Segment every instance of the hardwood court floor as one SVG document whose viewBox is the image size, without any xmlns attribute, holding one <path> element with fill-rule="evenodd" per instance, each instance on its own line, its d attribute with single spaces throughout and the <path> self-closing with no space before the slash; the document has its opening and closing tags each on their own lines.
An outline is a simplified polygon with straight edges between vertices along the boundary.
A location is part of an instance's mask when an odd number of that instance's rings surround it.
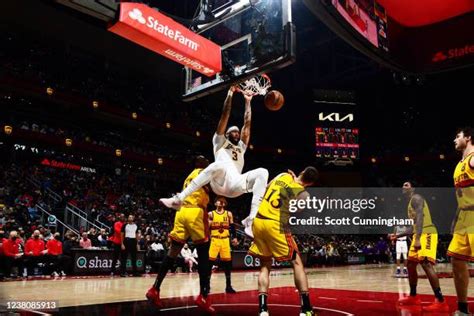
<svg viewBox="0 0 474 316">
<path fill-rule="evenodd" d="M 66 278 L 4 282 L 0 283 L 0 300 L 58 300 L 61 308 L 67 307 L 114 303 L 143 301 L 145 292 L 153 283 L 155 275 L 135 278 L 105 277 Z M 398 279 L 393 277 L 394 265 L 359 265 L 353 266 L 313 268 L 307 270 L 310 286 L 313 290 L 313 304 L 317 306 L 325 306 L 329 309 L 340 306 L 342 298 L 354 297 L 363 302 L 365 296 L 368 305 L 364 307 L 359 306 L 357 315 L 364 315 L 360 311 L 366 308 L 369 313 L 371 308 L 377 307 L 368 303 L 380 302 L 387 300 L 395 302 L 398 297 L 410 291 L 407 278 Z M 161 297 L 170 299 L 168 304 L 173 304 L 173 299 L 188 298 L 197 295 L 199 291 L 198 273 L 186 274 L 168 274 L 161 288 Z M 246 297 L 256 295 L 258 271 L 233 272 L 232 279 L 234 288 L 239 292 L 248 291 Z M 271 273 L 271 288 L 280 288 L 274 292 L 281 291 L 294 293 L 293 274 L 291 269 L 279 269 Z M 211 282 L 211 292 L 215 294 L 224 293 L 225 278 L 223 273 L 214 273 Z M 456 296 L 452 278 L 441 278 L 440 282 L 443 293 L 448 296 Z M 428 302 L 432 299 L 432 292 L 427 279 L 420 279 L 418 283 L 418 293 L 427 295 L 424 300 Z M 437 272 L 451 272 L 451 266 L 446 264 L 440 264 L 436 266 Z M 219 296 L 223 303 L 232 296 Z M 349 308 L 355 308 L 355 304 L 348 304 Z M 449 300 L 450 304 L 455 302 L 454 297 Z M 73 314 L 71 309 L 67 314 Z M 470 297 L 474 296 L 471 290 Z M 474 285 L 469 288 L 474 290 Z"/>
</svg>

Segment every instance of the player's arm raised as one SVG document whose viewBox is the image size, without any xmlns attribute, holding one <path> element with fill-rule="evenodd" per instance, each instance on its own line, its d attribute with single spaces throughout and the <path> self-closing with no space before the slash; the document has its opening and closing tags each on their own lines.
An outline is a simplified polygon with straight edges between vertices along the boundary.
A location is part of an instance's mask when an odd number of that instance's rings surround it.
<svg viewBox="0 0 474 316">
<path fill-rule="evenodd" d="M 241 139 L 244 143 L 247 147 L 248 146 L 250 139 L 251 118 L 251 104 L 252 96 L 250 95 L 245 95 L 244 93 L 245 102 L 244 123 L 241 134 Z"/>
<path fill-rule="evenodd" d="M 226 99 L 225 99 L 223 108 L 221 116 L 217 127 L 216 134 L 219 135 L 224 135 L 227 126 L 231 111 L 233 94 L 236 90 L 235 86 L 231 86 L 228 91 L 228 93 Z"/>
</svg>

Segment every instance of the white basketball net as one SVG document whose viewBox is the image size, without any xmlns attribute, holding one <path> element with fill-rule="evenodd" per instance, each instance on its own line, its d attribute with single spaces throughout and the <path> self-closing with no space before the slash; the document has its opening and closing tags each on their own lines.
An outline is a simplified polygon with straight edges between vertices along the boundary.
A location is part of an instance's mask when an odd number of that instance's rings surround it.
<svg viewBox="0 0 474 316">
<path fill-rule="evenodd" d="M 239 90 L 244 94 L 253 96 L 260 95 L 266 95 L 266 94 L 271 86 L 271 82 L 270 78 L 265 74 L 262 74 L 247 80 L 239 84 Z"/>
</svg>

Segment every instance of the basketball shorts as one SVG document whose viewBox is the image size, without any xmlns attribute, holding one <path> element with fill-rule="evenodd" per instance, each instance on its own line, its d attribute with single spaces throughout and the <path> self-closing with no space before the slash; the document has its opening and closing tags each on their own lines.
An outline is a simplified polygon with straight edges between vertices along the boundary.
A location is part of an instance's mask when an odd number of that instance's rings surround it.
<svg viewBox="0 0 474 316">
<path fill-rule="evenodd" d="M 436 263 L 436 258 L 438 239 L 438 234 L 430 233 L 422 233 L 420 237 L 421 249 L 416 252 L 414 245 L 415 245 L 416 235 L 413 235 L 413 237 L 409 251 L 408 260 L 420 262 L 424 261 L 425 259 L 434 264 Z"/>
<path fill-rule="evenodd" d="M 474 262 L 474 210 L 464 210 L 459 213 L 458 216 L 455 227 L 453 237 L 449 246 L 447 254 L 452 257 L 463 260 L 467 261 Z"/>
<path fill-rule="evenodd" d="M 221 261 L 230 261 L 231 259 L 230 237 L 225 238 L 211 237 L 211 241 L 209 251 L 209 259 L 215 261 L 219 255 L 219 257 Z"/>
<path fill-rule="evenodd" d="M 396 256 L 397 260 L 401 258 L 402 254 L 405 260 L 406 259 L 407 259 L 408 248 L 406 239 L 402 241 L 397 241 L 396 244 Z"/>
<path fill-rule="evenodd" d="M 291 234 L 282 232 L 281 229 L 280 222 L 278 221 L 256 217 L 253 222 L 252 230 L 254 235 L 254 239 L 248 251 L 250 255 L 264 259 L 275 258 L 278 262 L 294 260 L 295 253 L 298 253 L 298 247 Z"/>
<path fill-rule="evenodd" d="M 249 192 L 247 186 L 247 174 L 241 174 L 233 170 L 234 166 L 229 166 L 229 169 L 224 172 L 217 175 L 211 180 L 210 185 L 213 191 L 218 195 L 224 196 L 230 198 L 234 198 Z"/>
<path fill-rule="evenodd" d="M 175 217 L 173 230 L 170 232 L 169 237 L 173 240 L 180 243 L 185 243 L 190 237 L 194 244 L 204 243 L 208 241 L 209 232 L 208 213 L 201 208 L 195 207 L 181 207 L 179 211 L 177 211 Z"/>
</svg>

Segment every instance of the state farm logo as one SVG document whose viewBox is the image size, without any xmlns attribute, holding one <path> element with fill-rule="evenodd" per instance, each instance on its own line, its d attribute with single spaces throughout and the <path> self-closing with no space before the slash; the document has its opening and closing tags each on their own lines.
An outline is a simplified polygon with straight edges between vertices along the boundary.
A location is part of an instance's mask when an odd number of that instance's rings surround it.
<svg viewBox="0 0 474 316">
<path fill-rule="evenodd" d="M 463 47 L 450 49 L 447 51 L 440 51 L 436 52 L 432 58 L 432 62 L 434 63 L 441 62 L 451 59 L 455 59 L 467 56 L 468 55 L 474 54 L 474 44 L 472 45 L 467 45 Z"/>
<path fill-rule="evenodd" d="M 168 25 L 160 23 L 158 19 L 152 16 L 144 17 L 142 11 L 134 7 L 128 14 L 131 19 L 138 22 L 159 33 L 195 51 L 197 51 L 199 47 L 199 44 L 185 36 L 177 29 L 173 29 Z"/>
<path fill-rule="evenodd" d="M 136 8 L 129 12 L 129 17 L 133 20 L 135 20 L 142 24 L 144 24 L 146 23 L 146 19 L 144 18 L 142 12 L 138 9 Z"/>
<path fill-rule="evenodd" d="M 440 62 L 446 60 L 448 57 L 442 52 L 438 52 L 433 56 L 432 61 L 435 62 Z"/>
</svg>

